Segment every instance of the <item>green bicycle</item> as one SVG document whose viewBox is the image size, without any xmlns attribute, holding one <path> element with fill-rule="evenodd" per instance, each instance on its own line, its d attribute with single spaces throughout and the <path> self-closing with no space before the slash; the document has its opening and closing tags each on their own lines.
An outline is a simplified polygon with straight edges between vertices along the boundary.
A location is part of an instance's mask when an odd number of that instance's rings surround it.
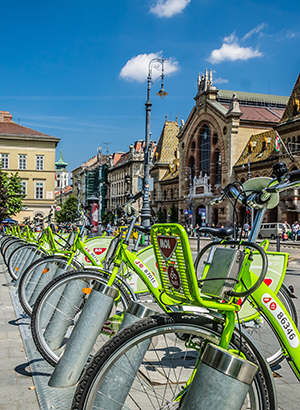
<svg viewBox="0 0 300 410">
<path fill-rule="evenodd" d="M 243 330 L 236 325 L 236 313 L 242 309 L 237 303 L 239 298 L 251 300 L 251 304 L 260 311 L 280 341 L 283 353 L 296 376 L 300 381 L 300 334 L 286 308 L 273 291 L 263 282 L 267 269 L 267 258 L 263 249 L 254 243 L 267 208 L 271 208 L 277 205 L 279 192 L 300 185 L 300 171 L 287 172 L 282 165 L 273 168 L 277 178 L 258 178 L 245 182 L 241 193 L 236 184 L 230 184 L 225 189 L 226 195 L 222 195 L 216 202 L 221 203 L 227 195 L 245 205 L 254 207 L 257 211 L 249 242 L 237 241 L 224 241 L 222 259 L 215 257 L 199 282 L 203 285 L 200 292 L 186 234 L 180 226 L 170 225 L 153 225 L 151 235 L 163 288 L 160 300 L 170 307 L 171 303 L 164 298 L 169 298 L 177 305 L 179 312 L 154 316 L 140 321 L 126 328 L 104 345 L 86 368 L 77 387 L 72 406 L 72 410 L 108 409 L 115 408 L 138 409 L 178 409 L 183 406 L 197 370 L 200 366 L 203 353 L 209 343 L 219 346 L 228 351 L 234 351 L 257 365 L 259 369 L 241 407 L 243 409 L 263 409 L 276 410 L 277 406 L 275 389 L 269 367 L 260 350 Z M 261 255 L 262 274 L 258 277 L 251 270 L 253 249 Z M 201 402 L 201 393 L 210 388 L 208 380 L 203 380 L 199 387 L 198 397 Z M 237 266 L 231 261 L 238 261 L 238 269 L 224 267 Z M 133 362 L 139 351 L 141 360 Z M 128 364 L 125 371 L 122 363 Z M 202 250 L 202 255 L 209 248 Z M 151 340 L 156 340 L 154 346 Z M 230 398 L 224 396 L 224 401 Z"/>
</svg>

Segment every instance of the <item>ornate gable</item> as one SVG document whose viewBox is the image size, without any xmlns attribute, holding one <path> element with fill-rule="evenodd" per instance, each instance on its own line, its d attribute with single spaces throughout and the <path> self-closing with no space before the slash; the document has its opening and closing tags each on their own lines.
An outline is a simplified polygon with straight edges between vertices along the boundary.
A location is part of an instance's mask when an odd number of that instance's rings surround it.
<svg viewBox="0 0 300 410">
<path fill-rule="evenodd" d="M 300 118 L 300 74 L 299 74 L 293 90 L 289 99 L 284 113 L 280 122 L 280 124 L 293 121 Z"/>
</svg>

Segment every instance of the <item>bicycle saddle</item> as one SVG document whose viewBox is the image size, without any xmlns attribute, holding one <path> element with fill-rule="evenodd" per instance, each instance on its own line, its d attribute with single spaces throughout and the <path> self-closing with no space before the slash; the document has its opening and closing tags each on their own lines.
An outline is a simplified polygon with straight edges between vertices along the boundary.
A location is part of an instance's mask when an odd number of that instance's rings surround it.
<svg viewBox="0 0 300 410">
<path fill-rule="evenodd" d="M 201 227 L 197 229 L 197 232 L 203 233 L 207 233 L 215 237 L 221 238 L 224 239 L 229 237 L 233 235 L 234 231 L 234 228 L 219 228 L 205 227 Z"/>
</svg>

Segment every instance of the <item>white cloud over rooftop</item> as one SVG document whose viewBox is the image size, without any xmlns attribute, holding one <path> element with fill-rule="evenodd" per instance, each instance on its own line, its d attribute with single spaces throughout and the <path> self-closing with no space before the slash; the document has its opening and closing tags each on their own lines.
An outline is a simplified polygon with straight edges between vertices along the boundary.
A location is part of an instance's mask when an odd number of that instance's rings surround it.
<svg viewBox="0 0 300 410">
<path fill-rule="evenodd" d="M 158 17 L 164 17 L 169 18 L 173 16 L 182 12 L 187 6 L 190 2 L 192 0 L 159 0 L 150 8 L 150 12 L 154 14 Z"/>
<path fill-rule="evenodd" d="M 248 47 L 241 45 L 241 42 L 237 36 L 233 32 L 231 35 L 224 38 L 222 46 L 218 49 L 213 50 L 207 60 L 213 64 L 217 64 L 226 61 L 246 60 L 257 57 L 262 57 L 264 54 L 257 49 L 259 48 L 254 48 L 251 46 Z M 251 31 L 245 35 L 243 39 L 246 39 L 250 37 L 254 34 L 259 32 L 263 25 L 261 25 Z"/>
</svg>

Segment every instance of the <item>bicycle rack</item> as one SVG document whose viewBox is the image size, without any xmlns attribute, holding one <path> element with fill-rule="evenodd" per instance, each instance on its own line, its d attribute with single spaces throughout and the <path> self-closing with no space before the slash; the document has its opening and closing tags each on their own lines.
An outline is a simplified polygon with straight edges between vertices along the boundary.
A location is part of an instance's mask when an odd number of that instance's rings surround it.
<svg viewBox="0 0 300 410">
<path fill-rule="evenodd" d="M 210 408 L 221 408 L 224 410 L 240 410 L 253 380 L 258 369 L 256 365 L 215 345 L 208 344 L 204 352 L 196 373 L 192 382 L 186 394 L 182 397 L 181 410 L 206 410 Z"/>
<path fill-rule="evenodd" d="M 44 337 L 51 350 L 56 350 L 61 346 L 67 330 L 69 328 L 70 322 L 69 318 L 73 318 L 78 308 L 80 301 L 84 298 L 84 294 L 82 291 L 86 284 L 83 280 L 79 281 L 72 281 L 64 286 L 64 288 L 60 288 L 60 294 L 55 293 L 49 298 L 47 311 L 47 315 L 42 316 L 44 321 L 48 324 L 44 333 Z M 69 303 L 70 299 L 73 303 Z"/>
<path fill-rule="evenodd" d="M 30 252 L 27 258 L 25 258 L 26 254 L 25 253 L 24 258 L 22 258 L 21 264 L 19 268 L 19 274 L 18 278 L 14 284 L 15 287 L 18 287 L 22 276 L 25 271 L 30 265 L 31 264 L 40 258 L 41 258 L 42 254 L 42 252 L 41 251 L 38 251 L 34 252 Z"/>
<path fill-rule="evenodd" d="M 68 387 L 74 385 L 78 380 L 94 344 L 109 313 L 113 306 L 114 300 L 118 294 L 118 290 L 98 282 L 93 288 L 91 292 L 69 339 L 63 355 L 56 366 L 48 384 L 51 387 Z"/>
<path fill-rule="evenodd" d="M 115 410 L 117 402 L 117 408 L 122 408 L 137 373 L 144 358 L 144 356 L 152 341 L 147 340 L 132 348 L 116 362 L 115 366 L 111 368 L 103 381 L 101 385 L 94 403 L 95 408 L 104 408 L 108 410 Z M 156 312 L 141 305 L 132 301 L 125 315 L 119 330 L 141 319 L 155 314 Z M 110 382 L 114 379 L 114 383 Z"/>
</svg>

